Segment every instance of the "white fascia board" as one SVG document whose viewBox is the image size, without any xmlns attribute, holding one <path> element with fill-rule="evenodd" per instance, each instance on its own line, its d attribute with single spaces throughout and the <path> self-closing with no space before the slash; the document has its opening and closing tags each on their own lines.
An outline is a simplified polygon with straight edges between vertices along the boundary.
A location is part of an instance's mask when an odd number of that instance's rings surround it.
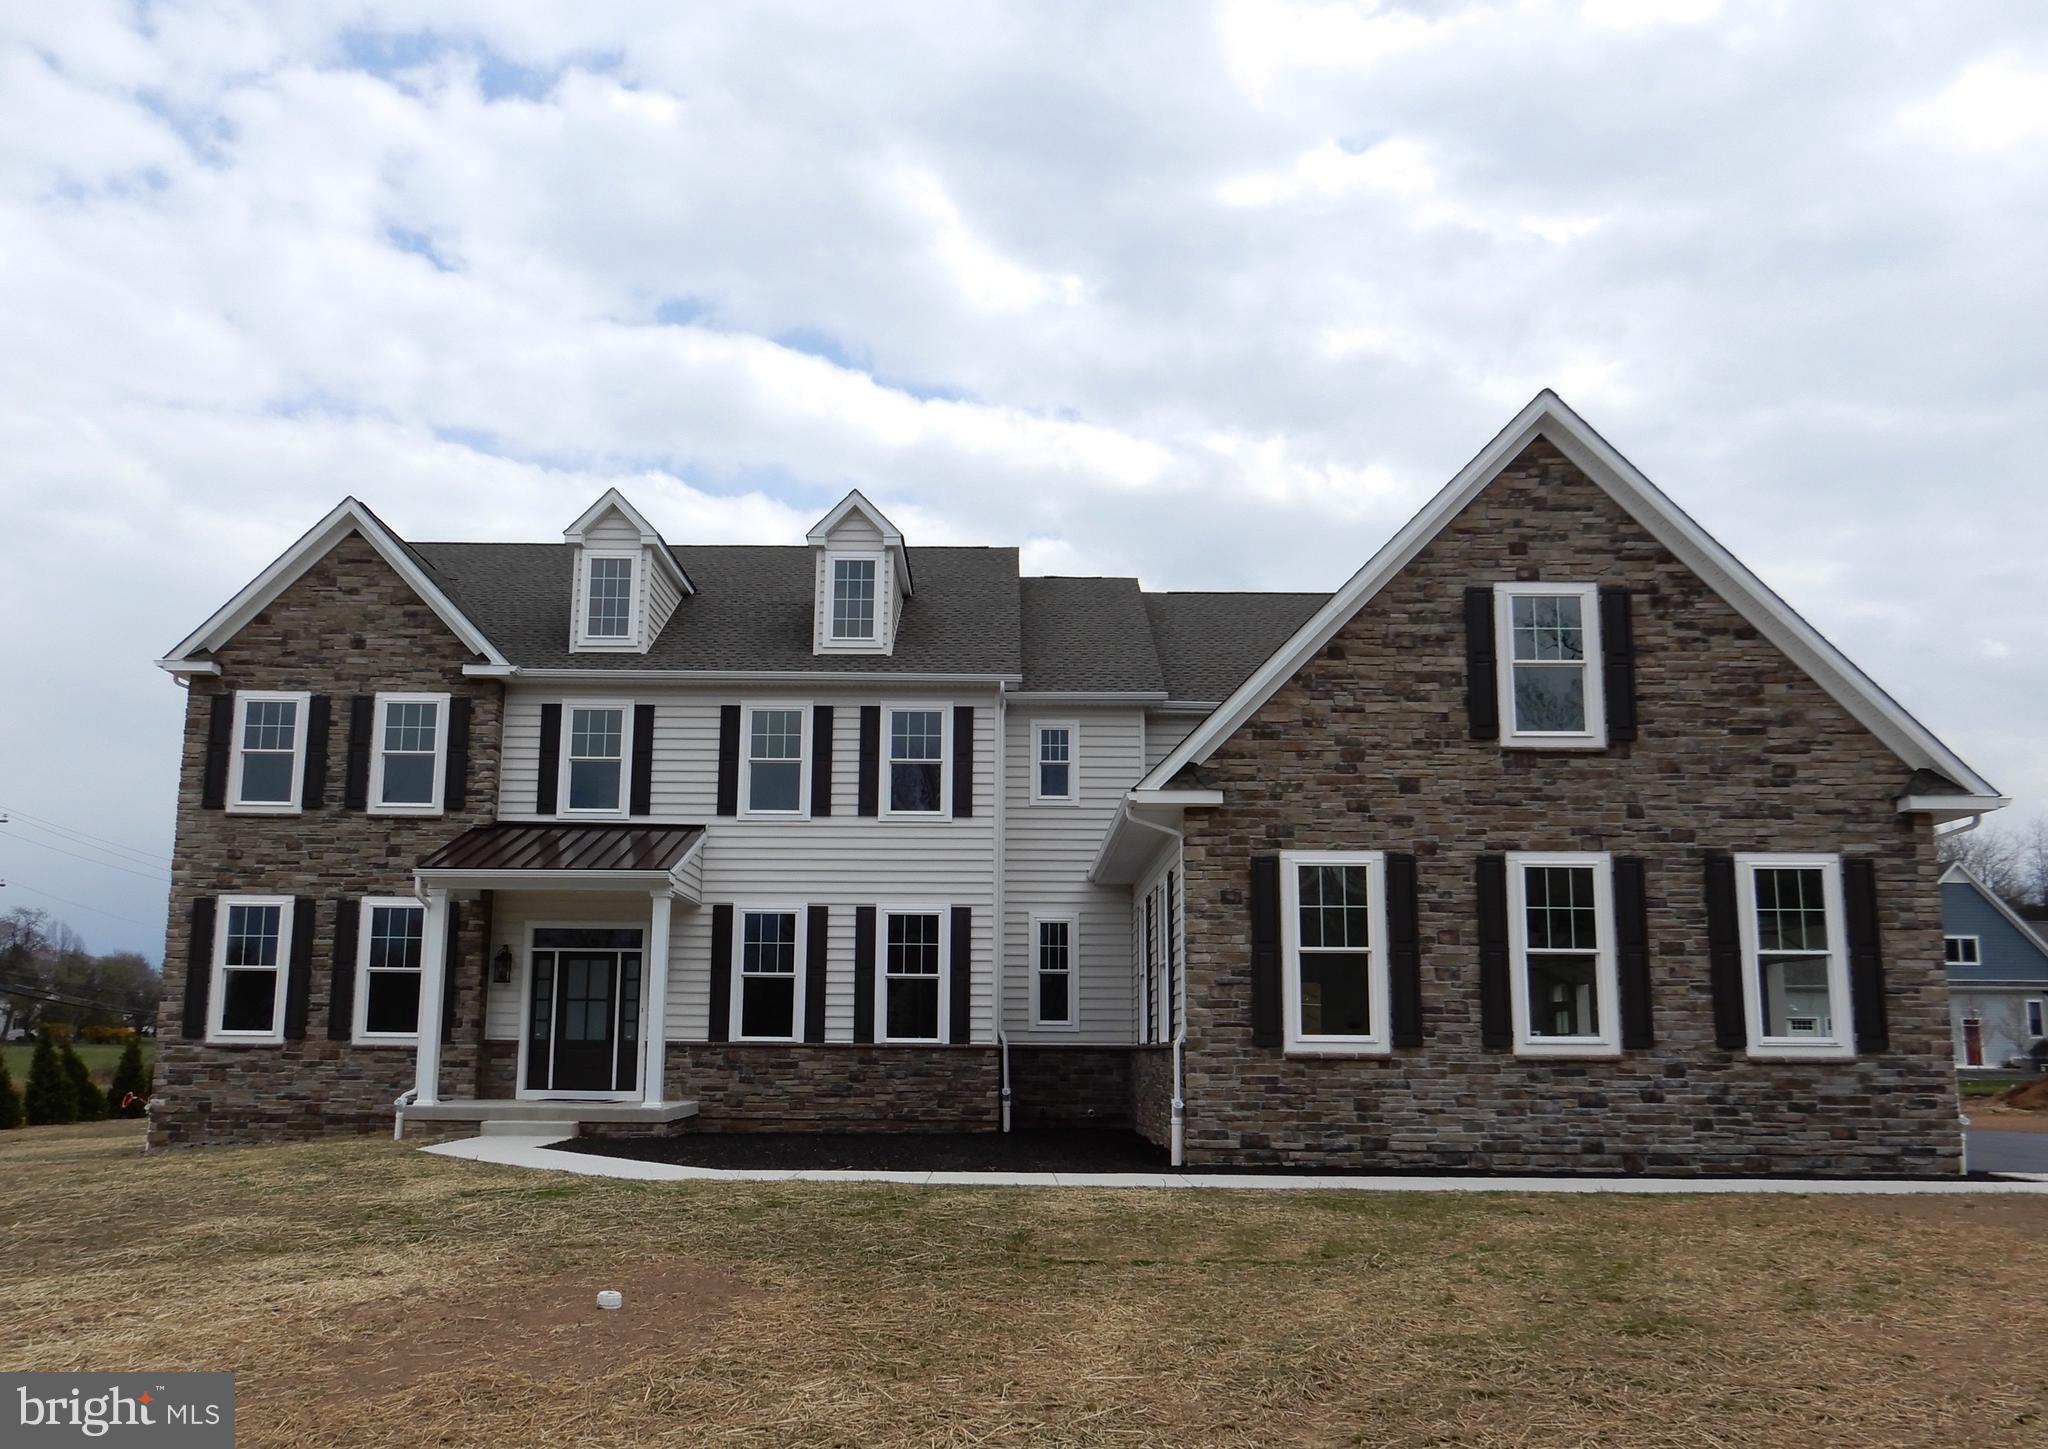
<svg viewBox="0 0 2048 1449">
<path fill-rule="evenodd" d="M 1019 675 L 969 675 L 867 671 L 697 671 L 650 668 L 596 668 L 552 667 L 515 669 L 518 678 L 530 681 L 622 681 L 635 683 L 712 684 L 793 683 L 868 684 L 891 687 L 908 684 L 990 689 L 1018 682 Z"/>
<path fill-rule="evenodd" d="M 1008 699 L 1018 703 L 1059 703 L 1160 704 L 1166 699 L 1164 693 L 1156 691 L 1101 691 L 1015 690 L 1008 693 Z"/>
<path fill-rule="evenodd" d="M 1130 791 L 1126 797 L 1134 807 L 1200 808 L 1221 806 L 1224 802 L 1224 793 L 1219 789 L 1173 789 L 1140 787 Z"/>
<path fill-rule="evenodd" d="M 156 667 L 178 676 L 196 676 L 200 675 L 217 676 L 222 672 L 218 662 L 210 659 L 196 660 L 185 660 L 174 658 L 166 658 L 153 661 Z"/>
<path fill-rule="evenodd" d="M 350 531 L 359 532 L 464 644 L 493 664 L 510 668 L 509 662 L 416 563 L 407 549 L 356 499 L 348 496 L 207 621 L 172 650 L 158 666 L 171 671 L 173 665 L 185 663 L 194 652 L 216 650 L 307 571 Z"/>
<path fill-rule="evenodd" d="M 517 676 L 520 672 L 517 667 L 509 664 L 468 664 L 463 667 L 461 672 L 468 677 L 493 678 L 509 678 Z"/>
<path fill-rule="evenodd" d="M 1089 868 L 1087 879 L 1097 885 L 1134 884 L 1143 878 L 1157 856 L 1180 837 L 1172 826 L 1140 817 L 1127 797 L 1120 803 Z"/>
<path fill-rule="evenodd" d="M 1961 882 L 1969 885 L 1994 906 L 2007 921 L 2040 950 L 2044 957 L 2048 959 L 2048 938 L 2044 938 L 2034 924 L 2020 915 L 1963 864 L 1955 863 L 1941 876 L 1940 883 L 1950 883 L 1951 876 L 1959 876 Z"/>
<path fill-rule="evenodd" d="M 444 890 L 544 888 L 559 890 L 615 890 L 631 887 L 641 888 L 679 887 L 670 870 L 603 871 L 599 870 L 487 870 L 416 868 L 414 873 L 418 890 Z"/>
<path fill-rule="evenodd" d="M 1547 438 L 1593 481 L 1909 766 L 1936 770 L 1974 795 L 2000 799 L 1995 788 L 1964 763 L 1654 485 L 1552 391 L 1545 388 L 1311 618 L 1140 783 L 1142 788 L 1163 785 L 1187 765 L 1205 760 L 1393 578 L 1538 435 Z"/>
<path fill-rule="evenodd" d="M 1902 796 L 1896 802 L 1897 813 L 1929 813 L 1948 818 L 1957 818 L 1993 812 L 2011 805 L 2011 798 L 1996 794 L 1980 795 L 1935 794 Z"/>
</svg>

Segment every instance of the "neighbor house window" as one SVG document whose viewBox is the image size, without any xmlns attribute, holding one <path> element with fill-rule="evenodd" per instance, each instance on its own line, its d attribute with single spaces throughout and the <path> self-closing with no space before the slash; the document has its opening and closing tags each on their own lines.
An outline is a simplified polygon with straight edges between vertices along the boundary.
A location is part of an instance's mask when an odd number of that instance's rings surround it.
<svg viewBox="0 0 2048 1449">
<path fill-rule="evenodd" d="M 1749 1051 L 1753 1056 L 1844 1057 L 1854 1055 L 1839 857 L 1832 856 L 1746 855 L 1737 857 L 1738 921 L 1742 952 Z"/>
<path fill-rule="evenodd" d="M 624 807 L 624 763 L 627 757 L 630 709 L 623 705 L 570 706 L 567 710 L 568 726 L 562 764 L 566 811 L 620 814 Z"/>
<path fill-rule="evenodd" d="M 384 694 L 377 696 L 376 745 L 371 764 L 370 794 L 373 811 L 396 813 L 439 813 L 443 796 L 447 695 Z"/>
<path fill-rule="evenodd" d="M 636 559 L 629 555 L 611 555 L 591 553 L 585 556 L 586 578 L 582 635 L 587 642 L 630 643 L 634 633 L 633 624 Z"/>
<path fill-rule="evenodd" d="M 1598 590 L 1594 585 L 1520 583 L 1496 585 L 1496 619 L 1502 743 L 1511 747 L 1596 748 L 1606 744 L 1598 627 Z"/>
<path fill-rule="evenodd" d="M 1076 797 L 1074 774 L 1078 727 L 1073 722 L 1039 723 L 1035 728 L 1033 799 L 1039 802 L 1072 803 Z"/>
<path fill-rule="evenodd" d="M 295 903 L 289 896 L 227 896 L 218 900 L 208 1039 L 225 1042 L 275 1043 L 282 1042 L 285 1010 L 285 960 L 292 929 Z"/>
<path fill-rule="evenodd" d="M 357 1043 L 412 1041 L 417 1039 L 425 910 L 417 901 L 401 898 L 372 898 L 362 901 L 359 930 L 354 1036 Z"/>
<path fill-rule="evenodd" d="M 1068 917 L 1034 917 L 1032 927 L 1035 944 L 1032 1023 L 1036 1027 L 1072 1028 L 1077 1024 L 1077 1001 L 1074 987 L 1076 919 Z"/>
<path fill-rule="evenodd" d="M 1948 966 L 1971 965 L 1980 965 L 1980 942 L 1977 936 L 1952 936 L 1944 937 L 1945 961 Z"/>
<path fill-rule="evenodd" d="M 2044 1020 L 2044 1001 L 2040 999 L 2030 999 L 2025 1002 L 2025 1034 L 2029 1041 L 2048 1035 L 2048 1020 Z"/>
<path fill-rule="evenodd" d="M 799 1035 L 802 1007 L 802 979 L 798 970 L 802 913 L 794 909 L 741 909 L 741 929 L 738 934 L 737 982 L 733 1000 L 732 1035 L 742 1040 L 795 1040 Z"/>
<path fill-rule="evenodd" d="M 1298 1052 L 1377 1053 L 1388 1051 L 1389 981 L 1384 939 L 1384 855 L 1380 852 L 1283 852 L 1280 857 L 1283 967 L 1282 979 L 1286 1050 Z"/>
<path fill-rule="evenodd" d="M 946 991 L 941 913 L 936 911 L 884 911 L 880 922 L 883 970 L 878 985 L 882 995 L 879 1013 L 883 1041 L 940 1041 Z"/>
<path fill-rule="evenodd" d="M 803 766 L 805 707 L 753 707 L 747 710 L 747 741 L 745 799 L 748 814 L 802 814 L 808 807 L 808 788 Z"/>
<path fill-rule="evenodd" d="M 945 763 L 948 751 L 948 711 L 939 707 L 892 707 L 888 712 L 888 756 L 889 778 L 887 813 L 894 815 L 941 815 L 947 804 Z"/>
<path fill-rule="evenodd" d="M 228 809 L 250 813 L 295 813 L 300 809 L 305 763 L 305 726 L 310 697 L 307 693 L 243 692 L 236 695 L 236 728 L 229 783 Z"/>
<path fill-rule="evenodd" d="M 832 559 L 830 638 L 835 641 L 858 642 L 874 641 L 877 636 L 877 592 L 879 561 L 871 557 L 840 557 Z"/>
<path fill-rule="evenodd" d="M 1531 854 L 1511 853 L 1508 857 L 1510 973 L 1516 1050 L 1521 1055 L 1613 1055 L 1619 1052 L 1619 1014 L 1610 857 L 1597 853 Z"/>
</svg>

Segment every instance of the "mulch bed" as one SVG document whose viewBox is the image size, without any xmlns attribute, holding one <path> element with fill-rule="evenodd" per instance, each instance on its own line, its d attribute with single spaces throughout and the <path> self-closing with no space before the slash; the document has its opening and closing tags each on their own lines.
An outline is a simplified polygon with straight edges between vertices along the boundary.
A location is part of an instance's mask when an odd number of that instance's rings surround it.
<svg viewBox="0 0 2048 1449">
<path fill-rule="evenodd" d="M 1160 1172 L 1169 1170 L 1168 1154 L 1132 1132 L 1095 1129 L 971 1133 L 685 1133 L 673 1136 L 577 1138 L 554 1145 L 553 1150 L 710 1168 L 765 1170 L 1067 1172 Z"/>
</svg>

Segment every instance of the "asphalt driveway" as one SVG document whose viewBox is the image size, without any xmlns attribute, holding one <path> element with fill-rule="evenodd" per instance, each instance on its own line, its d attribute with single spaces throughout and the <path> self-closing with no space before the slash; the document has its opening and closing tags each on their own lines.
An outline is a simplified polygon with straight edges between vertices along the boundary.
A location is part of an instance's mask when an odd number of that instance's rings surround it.
<svg viewBox="0 0 2048 1449">
<path fill-rule="evenodd" d="M 2048 1173 L 2048 1131 L 2005 1131 L 1972 1127 L 1965 1130 L 1966 1168 L 1971 1171 Z"/>
</svg>

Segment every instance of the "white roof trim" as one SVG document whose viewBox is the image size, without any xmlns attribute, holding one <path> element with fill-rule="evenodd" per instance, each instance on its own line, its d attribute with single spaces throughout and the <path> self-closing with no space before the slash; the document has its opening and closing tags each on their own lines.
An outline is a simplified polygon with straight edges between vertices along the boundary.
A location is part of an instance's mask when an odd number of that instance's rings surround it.
<svg viewBox="0 0 2048 1449">
<path fill-rule="evenodd" d="M 2012 804 L 2011 798 L 1999 795 L 1982 796 L 1949 794 L 1905 795 L 1896 801 L 1897 813 L 1927 813 L 1938 816 L 1944 821 L 1992 812 Z"/>
<path fill-rule="evenodd" d="M 806 534 L 806 543 L 815 546 L 825 546 L 829 541 L 829 536 L 848 515 L 857 511 L 881 534 L 885 551 L 889 553 L 897 578 L 898 586 L 906 597 L 913 594 L 906 544 L 901 533 L 858 489 L 853 489 Z"/>
<path fill-rule="evenodd" d="M 419 566 L 410 551 L 358 500 L 348 496 L 207 621 L 175 647 L 157 666 L 173 673 L 191 672 L 186 663 L 194 653 L 216 651 L 305 573 L 351 531 L 360 533 L 464 644 L 493 664 L 510 669 L 510 663 Z"/>
<path fill-rule="evenodd" d="M 1972 886 L 1985 898 L 2017 929 L 2040 950 L 2044 957 L 2048 957 L 2048 942 L 2031 923 L 2021 916 L 1959 861 L 1947 868 L 1939 879 L 1939 884 L 1960 883 Z M 1981 983 L 1971 982 L 1972 987 Z"/>
<path fill-rule="evenodd" d="M 1393 578 L 1538 435 L 1548 439 L 1601 488 L 1910 767 L 1934 769 L 1973 795 L 2000 799 L 1999 792 L 1945 746 L 1634 467 L 1552 391 L 1544 389 L 1306 623 L 1140 783 L 1140 788 L 1162 786 L 1184 767 L 1205 760 Z"/>
<path fill-rule="evenodd" d="M 694 586 L 670 552 L 665 540 L 659 532 L 616 488 L 612 486 L 562 534 L 566 542 L 580 546 L 587 531 L 609 511 L 616 511 L 639 533 L 642 546 L 653 551 L 666 572 L 686 596 L 695 593 Z"/>
</svg>

